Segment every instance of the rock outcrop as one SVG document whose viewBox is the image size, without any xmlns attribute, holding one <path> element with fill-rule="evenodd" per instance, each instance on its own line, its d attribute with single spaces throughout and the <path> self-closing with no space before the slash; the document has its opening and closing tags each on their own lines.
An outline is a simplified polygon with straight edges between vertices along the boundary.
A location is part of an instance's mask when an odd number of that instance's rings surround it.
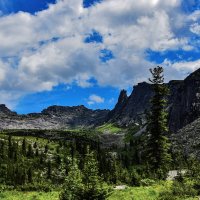
<svg viewBox="0 0 200 200">
<path fill-rule="evenodd" d="M 15 112 L 13 112 L 7 108 L 5 104 L 0 104 L 0 117 L 7 116 L 15 116 L 18 114 Z"/>
<path fill-rule="evenodd" d="M 169 115 L 169 120 L 170 130 L 175 131 L 176 131 L 182 128 L 195 120 L 200 117 L 200 69 L 199 69 L 187 77 L 184 81 L 180 83 L 174 92 L 171 96 L 170 105 L 171 105 Z"/>
<path fill-rule="evenodd" d="M 172 132 L 176 132 L 199 117 L 200 117 L 200 69 L 191 74 L 184 80 L 177 80 L 171 81 L 166 85 L 170 88 L 170 93 L 168 97 L 168 107 L 167 107 L 169 114 L 169 127 Z M 122 104 L 121 98 L 119 98 L 118 102 L 113 110 L 109 113 L 107 121 L 111 122 L 115 122 L 120 125 L 125 126 L 134 123 L 144 124 L 145 120 L 145 113 L 149 110 L 150 106 L 150 100 L 153 95 L 153 90 L 152 85 L 145 82 L 137 84 L 139 85 L 134 86 L 132 94 L 127 98 L 126 96 Z M 120 97 L 123 95 L 121 93 Z"/>
<path fill-rule="evenodd" d="M 123 93 L 125 93 L 126 92 L 122 91 L 118 100 L 118 102 L 113 110 L 109 113 L 108 118 L 109 116 L 108 121 L 117 123 L 120 126 L 126 126 L 133 123 L 143 123 L 145 112 L 145 110 L 148 110 L 150 106 L 150 100 L 153 95 L 153 91 L 151 85 L 145 82 L 143 82 L 133 87 L 133 91 L 131 95 L 130 96 L 123 99 L 123 104 L 121 98 Z"/>
<path fill-rule="evenodd" d="M 87 108 L 83 106 L 76 106 L 72 107 L 64 106 L 51 106 L 44 110 L 40 113 L 33 113 L 26 115 L 17 115 L 17 113 L 11 111 L 4 105 L 0 105 L 0 129 L 65 129 L 90 127 L 98 125 L 103 123 L 109 111 L 107 110 L 92 110 Z"/>
<path fill-rule="evenodd" d="M 181 129 L 175 134 L 173 134 L 171 135 L 172 147 L 174 150 L 174 151 L 178 151 L 182 150 L 185 155 L 192 155 L 197 157 L 200 158 L 200 118 L 199 118 L 187 125 Z"/>
</svg>

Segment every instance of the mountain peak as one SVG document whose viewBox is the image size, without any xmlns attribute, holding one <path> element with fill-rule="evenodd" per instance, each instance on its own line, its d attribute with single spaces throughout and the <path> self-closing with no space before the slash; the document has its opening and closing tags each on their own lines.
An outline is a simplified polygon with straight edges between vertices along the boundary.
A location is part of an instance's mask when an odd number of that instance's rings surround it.
<svg viewBox="0 0 200 200">
<path fill-rule="evenodd" d="M 50 106 L 42 111 L 42 114 L 61 114 L 71 112 L 79 112 L 87 111 L 90 110 L 83 105 L 75 106 L 69 107 L 71 106 L 64 106 L 52 105 L 54 106 Z"/>
<path fill-rule="evenodd" d="M 128 97 L 127 95 L 127 91 L 125 90 L 121 90 L 118 100 L 118 103 L 121 104 L 127 101 Z"/>
<path fill-rule="evenodd" d="M 3 114 L 1 113 L 8 115 L 16 115 L 16 112 L 12 112 L 11 110 L 7 108 L 5 104 L 0 104 L 0 113 Z"/>
<path fill-rule="evenodd" d="M 200 82 L 200 68 L 198 69 L 192 73 L 185 79 L 186 81 L 195 80 L 199 80 Z"/>
</svg>

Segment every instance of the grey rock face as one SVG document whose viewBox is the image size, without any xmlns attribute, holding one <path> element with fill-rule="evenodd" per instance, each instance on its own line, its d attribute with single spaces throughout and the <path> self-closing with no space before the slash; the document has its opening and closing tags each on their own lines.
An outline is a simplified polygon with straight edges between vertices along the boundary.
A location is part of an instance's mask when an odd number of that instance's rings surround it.
<svg viewBox="0 0 200 200">
<path fill-rule="evenodd" d="M 122 95 L 126 92 L 122 91 L 118 100 L 118 102 L 113 110 L 109 113 L 109 117 L 108 121 L 112 122 L 116 122 L 120 125 L 122 126 L 126 126 L 132 123 L 140 123 L 142 122 L 144 118 L 145 110 L 148 110 L 150 106 L 150 100 L 153 95 L 152 87 L 149 83 L 143 82 L 133 87 L 133 91 L 131 95 L 128 97 L 127 96 L 123 98 L 123 102 L 120 97 L 124 96 L 126 95 Z"/>
<path fill-rule="evenodd" d="M 62 106 L 52 106 L 45 109 L 40 113 L 33 113 L 26 115 L 18 115 L 7 108 L 3 104 L 0 108 L 0 128 L 3 129 L 58 129 L 77 128 L 90 127 L 95 126 L 104 122 L 105 118 L 109 111 L 107 110 L 92 110 L 88 109 L 83 106 L 76 106 L 72 107 Z"/>
<path fill-rule="evenodd" d="M 15 116 L 18 114 L 15 112 L 13 112 L 8 109 L 5 104 L 0 104 L 0 117 L 7 116 Z"/>
<path fill-rule="evenodd" d="M 172 105 L 170 110 L 169 117 L 169 122 L 170 128 L 172 131 L 176 131 L 181 128 L 192 122 L 199 117 L 200 117 L 200 69 L 190 75 L 181 83 L 179 85 L 176 89 L 172 95 L 171 105 Z"/>
<path fill-rule="evenodd" d="M 169 103 L 167 108 L 169 113 L 169 127 L 171 132 L 176 132 L 180 129 L 186 125 L 190 123 L 199 117 L 200 117 L 200 69 L 189 75 L 184 81 L 171 81 L 166 85 L 170 88 L 170 93 L 168 97 L 168 103 Z M 153 95 L 153 90 L 152 85 L 145 82 L 137 84 L 139 85 L 134 86 L 132 94 L 128 98 L 124 98 L 122 102 L 120 97 L 118 102 L 113 110 L 109 113 L 109 117 L 107 120 L 111 122 L 116 122 L 120 125 L 126 126 L 132 123 L 136 123 L 143 124 L 145 123 L 145 113 L 149 110 L 150 106 L 150 100 Z M 122 94 L 119 96 L 123 96 Z"/>
<path fill-rule="evenodd" d="M 192 155 L 197 157 L 200 158 L 200 118 L 198 118 L 198 119 L 189 124 L 181 129 L 175 134 L 172 134 L 171 136 L 172 146 L 174 150 L 174 151 L 178 151 L 183 150 L 185 155 Z"/>
</svg>

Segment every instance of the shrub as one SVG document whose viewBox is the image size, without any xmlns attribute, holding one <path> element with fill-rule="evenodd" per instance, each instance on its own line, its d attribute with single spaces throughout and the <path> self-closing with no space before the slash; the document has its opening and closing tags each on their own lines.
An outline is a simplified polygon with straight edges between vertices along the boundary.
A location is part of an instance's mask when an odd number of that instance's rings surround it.
<svg viewBox="0 0 200 200">
<path fill-rule="evenodd" d="M 19 187 L 18 189 L 22 191 L 37 191 L 48 192 L 52 191 L 52 186 L 51 188 L 50 184 L 46 183 L 36 183 L 32 184 L 27 184 Z"/>
<path fill-rule="evenodd" d="M 151 179 L 147 179 L 149 178 L 145 179 L 142 179 L 140 182 L 141 185 L 144 186 L 150 186 L 154 184 L 155 184 L 155 180 Z"/>
<path fill-rule="evenodd" d="M 82 175 L 81 171 L 79 170 L 77 165 L 75 163 L 71 168 L 69 172 L 65 182 L 64 189 L 61 193 L 60 196 L 60 200 L 81 200 L 83 193 Z"/>
<path fill-rule="evenodd" d="M 85 157 L 84 163 L 83 172 L 80 171 L 75 161 L 73 165 L 72 165 L 70 170 L 66 179 L 65 186 L 63 191 L 60 195 L 60 200 L 105 200 L 108 195 L 110 191 L 110 188 L 103 182 L 101 177 L 98 174 L 97 162 L 92 151 L 90 154 L 88 149 L 88 152 Z"/>
<path fill-rule="evenodd" d="M 132 186 L 140 186 L 141 182 L 141 177 L 136 170 L 133 169 L 131 172 L 131 181 L 130 182 Z"/>
<path fill-rule="evenodd" d="M 180 182 L 176 180 L 174 180 L 174 181 L 170 190 L 171 191 L 167 191 L 163 192 L 160 194 L 158 199 L 161 200 L 179 200 L 183 199 L 187 197 L 195 197 L 197 194 L 197 190 L 195 190 L 194 186 L 194 182 L 190 180 L 186 179 L 184 179 L 184 180 Z"/>
</svg>

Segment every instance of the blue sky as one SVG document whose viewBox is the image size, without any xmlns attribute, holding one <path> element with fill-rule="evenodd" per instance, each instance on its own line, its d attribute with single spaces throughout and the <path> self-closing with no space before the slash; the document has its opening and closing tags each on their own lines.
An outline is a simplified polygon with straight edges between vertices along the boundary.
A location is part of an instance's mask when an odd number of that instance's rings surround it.
<svg viewBox="0 0 200 200">
<path fill-rule="evenodd" d="M 0 90 L 1 94 L 0 101 L 19 113 L 39 112 L 50 105 L 83 105 L 92 109 L 112 109 L 116 103 L 120 90 L 124 88 L 130 93 L 134 84 L 142 81 L 146 81 L 150 75 L 148 69 L 159 64 L 164 67 L 166 82 L 172 79 L 182 79 L 200 66 L 200 2 L 196 0 L 147 0 L 141 1 L 123 0 L 26 0 L 0 0 Z"/>
</svg>

